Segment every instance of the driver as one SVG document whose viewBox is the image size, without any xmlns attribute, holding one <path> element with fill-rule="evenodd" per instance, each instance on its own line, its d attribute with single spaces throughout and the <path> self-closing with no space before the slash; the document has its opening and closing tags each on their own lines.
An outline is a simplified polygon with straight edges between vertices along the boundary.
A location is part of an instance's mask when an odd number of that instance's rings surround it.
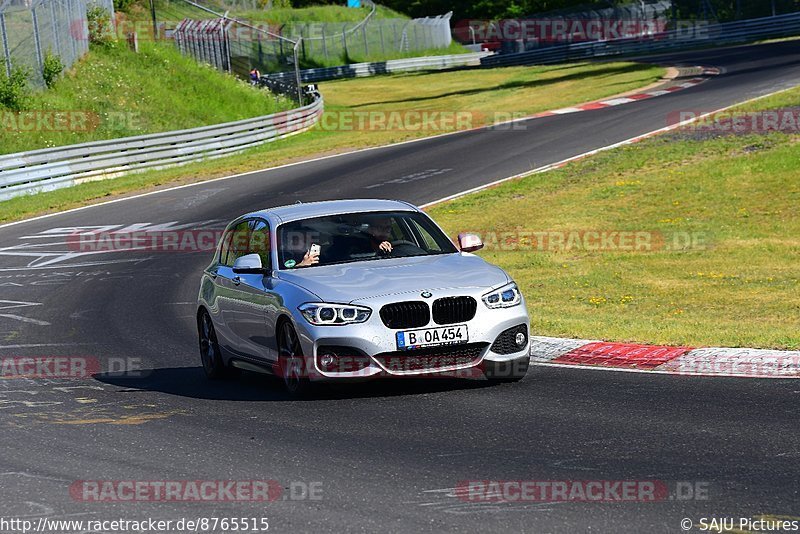
<svg viewBox="0 0 800 534">
<path fill-rule="evenodd" d="M 370 238 L 370 241 L 373 251 L 377 253 L 388 254 L 392 252 L 393 247 L 390 241 L 391 237 L 392 223 L 392 218 L 385 216 L 377 216 L 369 221 L 366 231 Z"/>
</svg>

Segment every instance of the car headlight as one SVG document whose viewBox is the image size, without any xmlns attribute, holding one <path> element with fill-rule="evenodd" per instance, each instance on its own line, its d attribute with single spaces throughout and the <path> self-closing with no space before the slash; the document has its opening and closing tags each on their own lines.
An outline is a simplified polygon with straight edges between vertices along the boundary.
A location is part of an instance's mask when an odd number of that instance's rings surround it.
<svg viewBox="0 0 800 534">
<path fill-rule="evenodd" d="M 516 284 L 513 282 L 507 285 L 483 295 L 482 300 L 487 307 L 492 309 L 499 308 L 503 308 L 515 306 L 520 304 L 522 300 L 521 294 Z"/>
<path fill-rule="evenodd" d="M 309 323 L 319 326 L 352 324 L 365 322 L 371 316 L 371 309 L 360 306 L 323 303 L 307 303 L 298 307 L 298 309 Z"/>
</svg>

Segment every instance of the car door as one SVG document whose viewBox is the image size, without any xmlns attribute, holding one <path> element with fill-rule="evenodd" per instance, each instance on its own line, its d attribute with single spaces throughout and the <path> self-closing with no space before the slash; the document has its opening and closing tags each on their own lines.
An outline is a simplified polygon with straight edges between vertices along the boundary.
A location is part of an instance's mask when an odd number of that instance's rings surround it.
<svg viewBox="0 0 800 534">
<path fill-rule="evenodd" d="M 271 361 L 277 360 L 274 351 L 274 332 L 267 326 L 274 323 L 279 307 L 279 299 L 272 287 L 273 279 L 267 274 L 234 274 L 232 281 L 236 289 L 237 301 L 235 305 L 235 316 L 233 329 L 242 351 L 249 356 L 260 360 Z M 250 220 L 247 254 L 259 254 L 264 268 L 268 274 L 272 269 L 271 253 L 271 236 L 269 223 L 262 219 L 254 219 Z"/>
<path fill-rule="evenodd" d="M 234 223 L 230 226 L 223 237 L 218 264 L 214 281 L 216 310 L 212 310 L 217 331 L 218 341 L 222 349 L 233 355 L 241 355 L 243 351 L 243 346 L 237 326 L 237 309 L 240 305 L 242 297 L 239 287 L 241 283 L 238 276 L 232 272 L 232 267 L 236 259 L 248 253 L 251 220 L 245 220 Z"/>
</svg>

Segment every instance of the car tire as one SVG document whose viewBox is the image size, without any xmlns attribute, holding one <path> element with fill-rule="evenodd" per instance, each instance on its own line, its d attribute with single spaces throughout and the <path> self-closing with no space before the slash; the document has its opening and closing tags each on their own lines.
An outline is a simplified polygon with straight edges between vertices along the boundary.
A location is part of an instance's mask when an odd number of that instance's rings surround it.
<svg viewBox="0 0 800 534">
<path fill-rule="evenodd" d="M 526 376 L 530 366 L 530 358 L 526 355 L 525 357 L 503 362 L 484 362 L 483 367 L 484 374 L 489 381 L 500 383 L 508 383 L 517 382 L 521 380 Z"/>
<path fill-rule="evenodd" d="M 296 330 L 288 320 L 279 324 L 277 335 L 278 347 L 278 376 L 282 379 L 285 389 L 292 398 L 302 398 L 310 396 L 313 392 L 313 385 L 307 376 L 305 360 Z"/>
<path fill-rule="evenodd" d="M 207 378 L 213 380 L 221 379 L 226 377 L 230 374 L 227 369 L 220 350 L 213 321 L 207 311 L 203 310 L 198 317 L 198 331 L 200 355 L 203 369 Z"/>
</svg>

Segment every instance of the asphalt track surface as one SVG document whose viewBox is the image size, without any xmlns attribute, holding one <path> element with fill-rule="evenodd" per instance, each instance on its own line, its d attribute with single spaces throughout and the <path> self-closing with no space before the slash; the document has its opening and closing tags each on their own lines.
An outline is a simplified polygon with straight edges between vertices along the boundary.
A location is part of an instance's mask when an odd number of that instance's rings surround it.
<svg viewBox="0 0 800 534">
<path fill-rule="evenodd" d="M 800 385 L 794 381 L 665 376 L 537 367 L 518 385 L 488 386 L 484 381 L 414 381 L 376 382 L 333 391 L 312 401 L 288 401 L 275 380 L 250 374 L 235 382 L 208 383 L 199 367 L 194 318 L 198 276 L 209 254 L 120 252 L 100 255 L 65 255 L 64 235 L 41 236 L 53 228 L 173 222 L 219 225 L 243 212 L 285 203 L 351 197 L 393 197 L 423 203 L 661 128 L 675 110 L 712 110 L 800 83 L 800 51 L 796 42 L 680 54 L 658 59 L 664 63 L 724 67 L 725 73 L 697 87 L 662 97 L 613 108 L 534 120 L 524 130 L 474 131 L 337 157 L 184 188 L 0 228 L 0 356 L 86 356 L 100 359 L 104 368 L 117 359 L 141 359 L 142 376 L 99 375 L 80 380 L 0 379 L 0 517 L 95 519 L 172 519 L 206 517 L 269 517 L 270 531 L 372 531 L 680 532 L 682 518 L 798 515 L 800 468 Z M 272 479 L 289 489 L 320 482 L 322 499 L 282 499 L 272 503 L 80 502 L 68 493 L 75 480 L 245 480 Z M 612 503 L 557 502 L 467 503 L 450 491 L 462 480 L 658 480 L 674 492 L 682 481 L 708 490 L 707 499 Z"/>
</svg>

